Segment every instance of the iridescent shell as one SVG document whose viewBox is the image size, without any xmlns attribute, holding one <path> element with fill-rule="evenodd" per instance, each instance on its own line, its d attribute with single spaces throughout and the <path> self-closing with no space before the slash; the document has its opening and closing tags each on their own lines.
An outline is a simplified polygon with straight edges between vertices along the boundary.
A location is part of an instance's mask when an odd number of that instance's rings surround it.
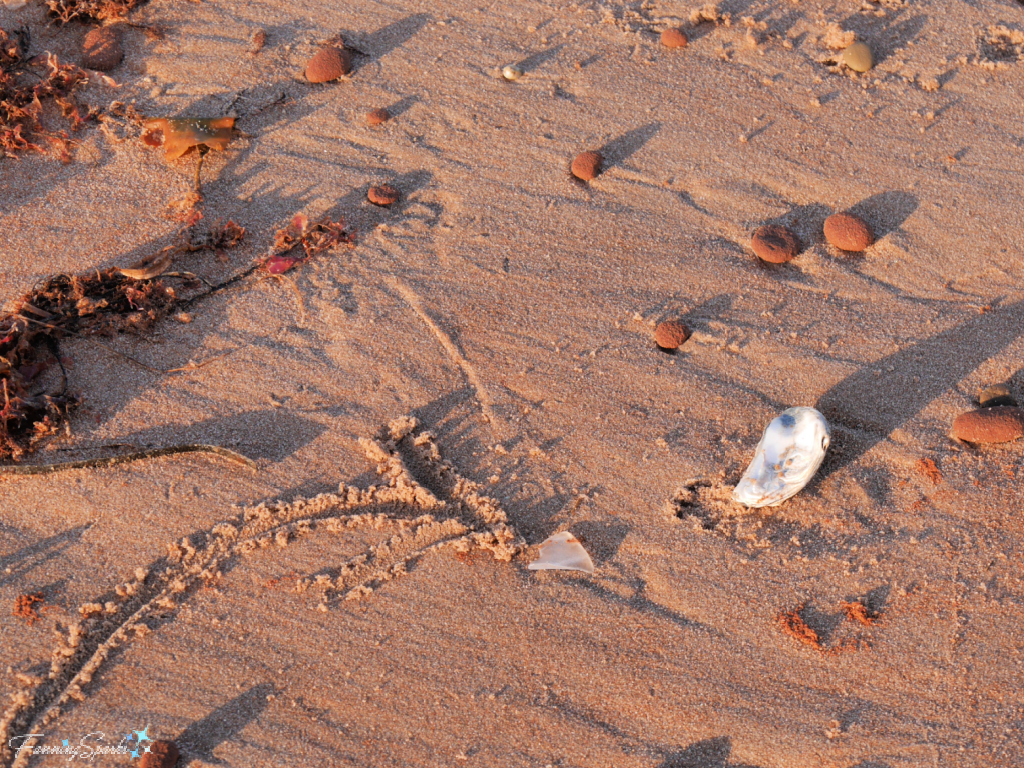
<svg viewBox="0 0 1024 768">
<path fill-rule="evenodd" d="M 755 451 L 754 458 L 733 492 L 733 500 L 748 507 L 777 506 L 803 489 L 822 464 L 830 439 L 829 427 L 823 416 L 815 408 L 795 407 L 787 410 L 770 422 Z"/>
</svg>

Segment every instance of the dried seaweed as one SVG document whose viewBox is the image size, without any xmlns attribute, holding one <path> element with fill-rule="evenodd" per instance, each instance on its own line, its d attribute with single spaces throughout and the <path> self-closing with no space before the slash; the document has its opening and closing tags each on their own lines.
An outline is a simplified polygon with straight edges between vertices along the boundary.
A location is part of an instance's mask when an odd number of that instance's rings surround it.
<svg viewBox="0 0 1024 768">
<path fill-rule="evenodd" d="M 174 254 L 208 249 L 218 251 L 240 245 L 245 234 L 244 228 L 230 220 L 215 225 L 207 232 L 197 232 L 195 226 L 183 229 L 179 242 L 130 267 L 101 270 L 78 276 L 56 275 L 22 298 L 14 313 L 0 318 L 0 460 L 18 461 L 44 439 L 56 434 L 79 398 L 67 392 L 67 378 L 60 393 L 46 392 L 39 382 L 40 375 L 56 361 L 63 370 L 58 347 L 59 340 L 72 336 L 142 333 L 177 308 L 183 308 L 240 282 L 270 262 L 263 259 L 217 285 L 206 283 L 206 288 L 185 299 L 158 277 L 185 277 L 188 291 L 204 283 L 190 273 L 165 273 L 172 263 Z M 270 259 L 279 258 L 286 260 L 289 267 L 341 244 L 355 242 L 341 221 L 324 220 L 310 226 L 305 216 L 296 216 L 289 227 L 279 233 Z M 304 255 L 287 255 L 300 244 Z"/>
<path fill-rule="evenodd" d="M 15 616 L 26 620 L 28 624 L 32 624 L 41 617 L 36 608 L 36 604 L 44 602 L 44 596 L 41 592 L 33 594 L 25 594 L 17 596 L 12 613 Z"/>
<path fill-rule="evenodd" d="M 74 65 L 60 63 L 56 56 L 49 53 L 25 60 L 26 35 L 19 41 L 0 28 L 0 155 L 12 158 L 23 152 L 46 152 L 44 141 L 55 147 L 62 161 L 70 161 L 70 140 L 66 131 L 51 132 L 43 125 L 44 103 L 51 102 L 59 108 L 61 114 L 70 124 L 70 129 L 75 132 L 96 116 L 94 112 L 77 102 L 74 97 L 75 91 L 88 82 L 89 73 Z"/>
<path fill-rule="evenodd" d="M 168 313 L 176 301 L 175 290 L 158 281 L 138 281 L 122 275 L 115 268 L 76 277 L 57 275 L 23 298 L 13 314 L 0 319 L 0 431 L 0 459 L 18 459 L 41 440 L 56 433 L 69 408 L 77 403 L 77 398 L 65 391 L 55 394 L 34 392 L 37 377 L 58 358 L 57 342 L 68 335 L 85 334 L 111 335 L 123 332 L 142 332 Z"/>
<path fill-rule="evenodd" d="M 60 22 L 65 24 L 73 20 L 83 21 L 103 21 L 115 19 L 121 19 L 127 16 L 129 12 L 144 4 L 147 0 L 46 0 L 46 4 L 49 14 L 54 17 Z"/>
<path fill-rule="evenodd" d="M 802 644 L 810 646 L 820 651 L 824 650 L 817 632 L 809 626 L 800 614 L 805 607 L 804 603 L 789 611 L 783 611 L 776 617 L 776 621 L 781 631 L 795 639 Z"/>
<path fill-rule="evenodd" d="M 298 264 L 308 259 L 343 243 L 351 244 L 355 241 L 350 233 L 345 230 L 343 221 L 333 222 L 326 218 L 311 225 L 306 216 L 300 214 L 295 216 L 287 226 L 276 233 L 272 254 L 264 261 L 264 266 L 269 274 L 283 274 Z M 301 255 L 291 252 L 300 244 L 305 254 Z"/>
<path fill-rule="evenodd" d="M 859 601 L 842 603 L 841 607 L 843 611 L 848 619 L 864 626 L 872 626 L 879 623 L 880 616 L 877 612 L 873 611 L 865 604 Z"/>
</svg>

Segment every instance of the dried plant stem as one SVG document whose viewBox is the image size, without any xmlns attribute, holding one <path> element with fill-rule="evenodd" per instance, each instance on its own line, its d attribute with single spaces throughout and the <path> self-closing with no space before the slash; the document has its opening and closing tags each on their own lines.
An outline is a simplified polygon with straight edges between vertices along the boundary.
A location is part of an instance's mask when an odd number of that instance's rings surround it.
<svg viewBox="0 0 1024 768">
<path fill-rule="evenodd" d="M 259 470 L 254 461 L 238 453 L 219 446 L 200 444 L 184 444 L 160 448 L 132 452 L 111 457 L 52 463 L 40 465 L 29 465 L 21 464 L 0 466 L 0 475 L 24 475 L 47 474 L 74 469 L 107 467 L 144 459 L 185 453 L 202 452 L 216 454 L 255 471 Z"/>
<path fill-rule="evenodd" d="M 195 172 L 194 185 L 194 190 L 197 194 L 201 192 L 201 173 L 205 157 L 209 150 L 209 148 L 205 145 L 200 144 L 197 148 L 198 155 L 198 159 Z"/>
</svg>

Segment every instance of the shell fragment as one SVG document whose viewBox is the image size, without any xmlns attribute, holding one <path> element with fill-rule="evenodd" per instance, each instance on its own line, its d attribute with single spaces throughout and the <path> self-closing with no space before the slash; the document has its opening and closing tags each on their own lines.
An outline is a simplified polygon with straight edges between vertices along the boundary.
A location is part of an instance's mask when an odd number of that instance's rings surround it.
<svg viewBox="0 0 1024 768">
<path fill-rule="evenodd" d="M 568 530 L 553 535 L 540 544 L 540 551 L 538 559 L 528 564 L 528 569 L 533 570 L 578 570 L 593 574 L 595 569 L 591 558 L 576 538 Z"/>
<path fill-rule="evenodd" d="M 829 427 L 823 416 L 815 408 L 795 407 L 787 410 L 770 422 L 755 451 L 754 458 L 733 492 L 733 500 L 748 507 L 777 506 L 803 489 L 821 465 L 830 441 Z"/>
</svg>

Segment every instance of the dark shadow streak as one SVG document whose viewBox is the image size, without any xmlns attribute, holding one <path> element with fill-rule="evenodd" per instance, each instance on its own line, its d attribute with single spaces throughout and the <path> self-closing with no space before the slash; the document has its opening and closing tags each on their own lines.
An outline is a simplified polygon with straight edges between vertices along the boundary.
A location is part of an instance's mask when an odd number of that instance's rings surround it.
<svg viewBox="0 0 1024 768">
<path fill-rule="evenodd" d="M 529 72 L 538 68 L 543 64 L 552 59 L 565 47 L 564 43 L 553 47 L 545 51 L 536 53 L 522 60 L 517 63 L 518 67 L 525 72 Z"/>
<path fill-rule="evenodd" d="M 866 220 L 872 227 L 877 238 L 879 239 L 900 228 L 909 216 L 915 212 L 919 204 L 917 196 L 901 191 L 890 191 L 874 195 L 852 206 L 848 211 Z"/>
<path fill-rule="evenodd" d="M 407 96 L 387 107 L 389 113 L 392 119 L 400 116 L 413 106 L 420 99 L 416 96 Z"/>
<path fill-rule="evenodd" d="M 718 631 L 700 622 L 685 617 L 641 595 L 642 586 L 630 597 L 624 597 L 609 589 L 593 582 L 580 580 L 575 583 L 581 588 L 591 591 L 595 596 L 618 605 L 627 606 L 639 612 L 659 617 L 668 621 L 683 629 L 692 630 L 700 630 L 716 637 L 721 636 Z"/>
<path fill-rule="evenodd" d="M 833 386 L 819 398 L 815 406 L 830 421 L 845 429 L 845 433 L 864 435 L 857 446 L 845 445 L 842 451 L 830 453 L 819 475 L 823 479 L 859 458 L 987 360 L 1002 351 L 1024 333 L 1024 300 L 986 313 L 867 365 Z M 881 376 L 885 377 L 885 397 L 880 396 L 878 389 Z"/>
<path fill-rule="evenodd" d="M 267 705 L 267 696 L 276 693 L 275 687 L 267 682 L 255 686 L 212 712 L 204 718 L 192 724 L 174 740 L 181 750 L 182 756 L 178 766 L 185 766 L 196 760 L 216 765 L 228 765 L 225 762 L 213 756 L 214 749 L 221 744 L 235 738 L 251 722 L 258 718 Z"/>
<path fill-rule="evenodd" d="M 38 567 L 57 557 L 80 540 L 85 531 L 90 528 L 92 524 L 83 524 L 28 545 L 8 555 L 0 557 L 0 587 L 12 583 L 33 569 Z M 7 573 L 8 568 L 11 572 Z"/>
<path fill-rule="evenodd" d="M 660 131 L 661 122 L 654 122 L 642 127 L 631 130 L 619 137 L 611 140 L 598 150 L 603 155 L 605 168 L 621 164 L 638 151 Z"/>
<path fill-rule="evenodd" d="M 343 34 L 346 41 L 353 40 L 358 47 L 359 51 L 375 58 L 379 58 L 389 53 L 405 43 L 418 33 L 430 20 L 429 14 L 420 13 L 411 15 L 390 24 L 371 34 L 363 36 L 358 34 L 345 31 Z"/>
<path fill-rule="evenodd" d="M 728 762 L 732 749 L 731 740 L 727 735 L 695 742 L 681 751 L 667 755 L 665 760 L 657 768 L 759 768 L 753 765 Z"/>
</svg>

